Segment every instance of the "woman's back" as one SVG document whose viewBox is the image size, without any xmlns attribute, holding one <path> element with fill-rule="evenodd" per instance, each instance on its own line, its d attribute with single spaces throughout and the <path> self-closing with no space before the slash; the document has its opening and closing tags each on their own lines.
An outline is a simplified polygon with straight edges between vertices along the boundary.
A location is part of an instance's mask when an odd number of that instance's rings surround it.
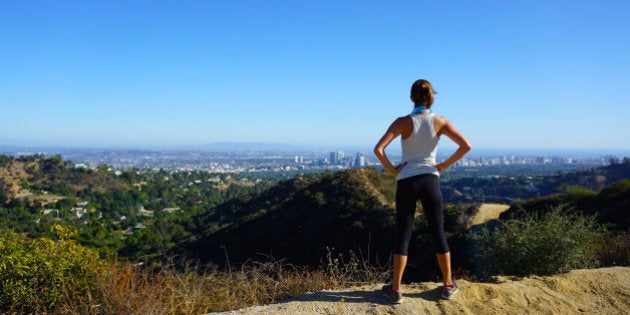
<svg viewBox="0 0 630 315">
<path fill-rule="evenodd" d="M 413 124 L 413 129 L 409 136 L 401 138 L 402 152 L 402 160 L 407 163 L 402 169 L 398 175 L 398 179 L 406 178 L 422 174 L 434 174 L 439 176 L 438 170 L 434 167 L 436 158 L 437 147 L 439 138 L 435 130 L 434 122 L 436 115 L 432 114 L 425 115 L 421 114 L 412 114 L 410 117 Z"/>
</svg>

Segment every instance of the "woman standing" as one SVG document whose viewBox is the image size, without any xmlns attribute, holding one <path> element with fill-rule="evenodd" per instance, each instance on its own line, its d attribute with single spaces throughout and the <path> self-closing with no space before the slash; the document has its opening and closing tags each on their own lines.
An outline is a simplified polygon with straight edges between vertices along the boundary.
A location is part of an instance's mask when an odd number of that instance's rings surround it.
<svg viewBox="0 0 630 315">
<path fill-rule="evenodd" d="M 393 303 L 402 303 L 402 297 L 400 289 L 403 274 L 407 261 L 408 249 L 417 200 L 421 201 L 431 236 L 436 247 L 436 256 L 443 278 L 444 286 L 442 290 L 442 297 L 449 300 L 459 289 L 452 278 L 451 269 L 450 252 L 446 239 L 443 226 L 442 196 L 439 183 L 439 175 L 454 163 L 463 157 L 471 148 L 470 142 L 445 118 L 431 113 L 435 92 L 429 81 L 421 79 L 414 82 L 411 88 L 411 101 L 415 104 L 411 114 L 397 119 L 393 122 L 374 148 L 374 153 L 389 172 L 397 175 L 396 208 L 397 236 L 393 250 L 393 283 L 383 287 L 383 292 Z M 446 135 L 460 147 L 446 160 L 436 164 L 436 150 L 440 135 Z M 395 167 L 385 153 L 385 149 L 397 136 L 401 136 L 402 150 L 402 162 Z"/>
</svg>

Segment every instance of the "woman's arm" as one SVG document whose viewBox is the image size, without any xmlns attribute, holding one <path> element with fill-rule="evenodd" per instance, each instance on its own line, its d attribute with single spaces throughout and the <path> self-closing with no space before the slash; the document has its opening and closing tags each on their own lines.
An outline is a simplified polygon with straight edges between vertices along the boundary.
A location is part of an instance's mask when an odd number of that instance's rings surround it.
<svg viewBox="0 0 630 315">
<path fill-rule="evenodd" d="M 440 117 L 440 121 L 441 127 L 439 128 L 438 135 L 445 135 L 455 142 L 459 147 L 449 158 L 442 162 L 435 165 L 439 173 L 441 173 L 464 156 L 468 152 L 472 149 L 471 145 L 467 139 L 444 117 Z"/>
<path fill-rule="evenodd" d="M 407 163 L 406 161 L 396 166 L 393 165 L 387 156 L 385 152 L 385 148 L 397 137 L 404 133 L 405 125 L 405 118 L 401 117 L 392 123 L 388 129 L 378 142 L 374 149 L 374 153 L 383 165 L 390 173 L 397 174 Z"/>
</svg>

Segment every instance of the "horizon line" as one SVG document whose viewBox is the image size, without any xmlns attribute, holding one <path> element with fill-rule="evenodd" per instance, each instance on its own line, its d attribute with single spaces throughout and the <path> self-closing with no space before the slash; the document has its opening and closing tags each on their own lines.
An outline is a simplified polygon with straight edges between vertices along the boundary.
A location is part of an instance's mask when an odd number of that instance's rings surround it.
<svg viewBox="0 0 630 315">
<path fill-rule="evenodd" d="M 219 151 L 242 150 L 261 151 L 283 151 L 306 150 L 329 151 L 342 151 L 343 149 L 365 151 L 365 150 L 372 151 L 371 146 L 365 145 L 345 145 L 299 144 L 272 142 L 250 142 L 221 141 L 205 144 L 179 145 L 98 145 L 91 146 L 83 145 L 34 145 L 0 144 L 0 149 L 23 150 L 119 150 L 159 151 L 161 150 L 170 151 L 183 151 L 188 150 L 197 151 L 202 150 Z M 540 152 L 540 154 L 549 153 L 576 153 L 625 154 L 630 154 L 630 148 L 573 148 L 569 147 L 561 148 L 537 147 L 498 147 L 475 147 L 469 154 L 481 151 L 487 153 L 491 152 L 496 153 L 508 151 L 514 151 L 514 153 L 531 153 Z M 440 147 L 440 151 L 454 149 L 456 146 L 445 145 Z M 395 152 L 402 150 L 397 145 L 388 149 Z"/>
</svg>

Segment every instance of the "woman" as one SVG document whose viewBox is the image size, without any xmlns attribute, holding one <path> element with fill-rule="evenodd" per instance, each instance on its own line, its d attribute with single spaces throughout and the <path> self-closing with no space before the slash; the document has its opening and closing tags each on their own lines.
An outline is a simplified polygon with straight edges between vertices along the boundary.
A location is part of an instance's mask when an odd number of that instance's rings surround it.
<svg viewBox="0 0 630 315">
<path fill-rule="evenodd" d="M 470 142 L 445 118 L 431 113 L 435 92 L 429 81 L 420 79 L 414 82 L 411 88 L 411 100 L 414 104 L 414 109 L 411 114 L 397 119 L 393 122 L 374 148 L 374 153 L 389 172 L 397 175 L 396 204 L 396 214 L 397 230 L 396 241 L 393 251 L 393 283 L 383 287 L 383 293 L 395 303 L 402 303 L 402 297 L 400 289 L 402 277 L 407 261 L 408 249 L 417 199 L 421 201 L 431 236 L 436 246 L 436 256 L 443 278 L 442 298 L 450 299 L 459 289 L 452 278 L 451 271 L 450 252 L 446 239 L 443 226 L 442 196 L 439 184 L 439 174 L 464 156 L 471 148 Z M 446 160 L 436 164 L 435 158 L 438 141 L 441 135 L 446 135 L 460 147 Z M 401 136 L 402 150 L 402 163 L 394 167 L 385 153 L 385 149 L 397 136 Z"/>
</svg>

